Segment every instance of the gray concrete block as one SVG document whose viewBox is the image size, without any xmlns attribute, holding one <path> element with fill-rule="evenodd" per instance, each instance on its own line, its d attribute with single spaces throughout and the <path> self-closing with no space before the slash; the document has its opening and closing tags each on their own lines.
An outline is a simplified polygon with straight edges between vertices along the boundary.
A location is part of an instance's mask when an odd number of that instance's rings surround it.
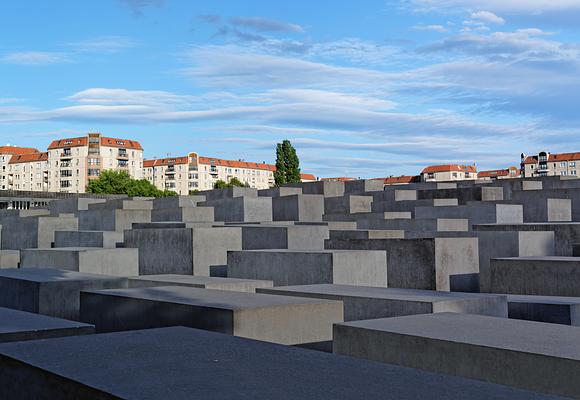
<svg viewBox="0 0 580 400">
<path fill-rule="evenodd" d="M 572 257 L 517 257 L 513 258 L 502 258 L 492 259 L 490 265 L 490 292 L 497 293 L 554 296 L 567 296 L 576 297 L 580 296 L 580 258 Z"/>
<path fill-rule="evenodd" d="M 345 194 L 360 194 L 364 193 L 371 192 L 383 191 L 384 187 L 384 179 L 365 179 L 367 180 L 362 180 L 344 181 L 344 190 Z"/>
<path fill-rule="evenodd" d="M 415 218 L 419 219 L 446 218 L 465 218 L 469 219 L 471 225 L 492 223 L 503 224 L 512 224 L 523 223 L 523 209 L 522 205 L 508 204 L 497 204 L 486 202 L 472 203 L 468 205 L 462 205 L 455 207 L 440 206 L 438 207 L 415 207 Z"/>
<path fill-rule="evenodd" d="M 116 248 L 118 243 L 123 243 L 123 232 L 111 231 L 56 231 L 55 234 L 54 247 L 58 248 L 61 247 L 87 247 L 110 248 Z"/>
<path fill-rule="evenodd" d="M 60 337 L 91 334 L 94 333 L 94 326 L 92 325 L 27 312 L 0 307 L 0 343 L 46 339 Z"/>
<path fill-rule="evenodd" d="M 257 288 L 266 288 L 274 286 L 272 281 L 243 279 L 220 277 L 192 276 L 188 275 L 164 274 L 166 275 L 148 275 L 129 277 L 129 288 L 151 287 L 160 286 L 185 286 L 218 290 L 226 290 L 255 293 Z"/>
<path fill-rule="evenodd" d="M 166 222 L 170 221 L 187 222 L 214 222 L 214 209 L 211 207 L 180 207 L 176 208 L 165 208 L 152 210 L 151 215 L 151 222 Z"/>
<path fill-rule="evenodd" d="M 88 210 L 118 209 L 121 210 L 153 210 L 153 203 L 151 200 L 131 199 L 112 199 L 105 202 L 100 202 L 92 203 L 88 204 Z"/>
<path fill-rule="evenodd" d="M 422 290 L 371 287 L 346 285 L 321 284 L 313 285 L 288 286 L 271 288 L 261 288 L 256 291 L 262 293 L 343 301 L 345 321 L 350 321 L 439 312 L 453 312 L 470 313 L 502 317 L 508 317 L 508 310 L 507 297 L 503 295 L 493 295 L 466 293 L 457 293 Z"/>
<path fill-rule="evenodd" d="M 328 240 L 325 245 L 326 249 L 381 250 L 386 251 L 387 256 L 388 287 L 450 291 L 450 277 L 454 275 L 470 274 L 479 272 L 479 262 L 477 237 L 433 237 L 431 238 L 403 239 L 377 239 L 361 240 L 357 239 L 345 240 Z"/>
<path fill-rule="evenodd" d="M 508 303 L 508 310 L 509 318 L 540 322 L 561 324 L 565 325 L 580 326 L 580 297 L 545 296 L 523 295 L 507 295 Z"/>
<path fill-rule="evenodd" d="M 125 248 L 105 249 L 85 247 L 86 248 L 72 247 L 65 247 L 63 248 L 39 249 L 25 249 L 21 250 L 20 268 L 50 268 L 80 272 L 116 276 L 130 276 L 139 275 L 138 250 L 133 248 Z"/>
<path fill-rule="evenodd" d="M 324 198 L 324 214 L 342 214 L 365 213 L 370 213 L 373 200 L 373 196 L 353 195 L 347 195 L 340 197 L 332 197 Z"/>
<path fill-rule="evenodd" d="M 242 232 L 242 250 L 269 249 L 283 249 L 306 250 L 324 250 L 324 241 L 329 238 L 329 230 L 327 225 L 286 225 L 282 226 L 261 224 L 259 225 L 239 225 Z"/>
<path fill-rule="evenodd" d="M 335 240 L 346 240 L 357 239 L 361 240 L 374 239 L 405 239 L 405 230 L 366 230 L 358 229 L 356 230 L 330 230 L 330 239 Z"/>
<path fill-rule="evenodd" d="M 216 189 L 207 191 L 199 192 L 197 195 L 205 196 L 207 201 L 213 200 L 230 199 L 240 197 L 257 197 L 257 190 L 253 188 L 241 187 L 231 187 L 233 188 L 220 189 Z"/>
<path fill-rule="evenodd" d="M 134 229 L 125 231 L 125 247 L 139 249 L 139 275 L 166 274 L 176 274 L 209 276 L 210 265 L 223 265 L 227 263 L 227 250 L 242 250 L 242 233 L 240 227 L 211 227 L 209 228 L 162 228 Z"/>
<path fill-rule="evenodd" d="M 55 240 L 55 231 L 66 230 L 78 230 L 78 222 L 77 218 L 71 217 L 56 217 L 42 216 L 36 217 L 32 216 L 30 217 L 13 217 L 5 218 L 2 222 L 2 227 L 3 235 L 1 235 L 2 249 L 12 249 L 16 250 L 26 248 L 50 248 Z"/>
<path fill-rule="evenodd" d="M 77 320 L 79 311 L 79 294 L 80 290 L 119 288 L 127 288 L 127 279 L 125 278 L 44 268 L 38 269 L 28 268 L 20 269 L 6 269 L 0 270 L 0 307 L 4 307 L 66 319 Z"/>
<path fill-rule="evenodd" d="M 185 326 L 229 334 L 254 339 L 289 345 L 313 343 L 332 340 L 332 323 L 343 322 L 343 307 L 341 302 L 334 301 L 206 289 L 178 286 L 86 291 L 81 292 L 81 320 L 95 325 L 98 332 L 106 332 L 172 326 Z"/>
<path fill-rule="evenodd" d="M 20 250 L 0 250 L 0 269 L 5 268 L 18 268 L 20 260 Z"/>
<path fill-rule="evenodd" d="M 72 213 L 77 215 L 79 211 L 84 210 L 88 210 L 89 204 L 100 203 L 106 202 L 106 199 L 88 198 L 70 198 L 66 199 L 53 200 L 49 203 L 48 207 L 52 216 L 57 216 L 63 213 Z"/>
<path fill-rule="evenodd" d="M 277 187 L 266 189 L 258 190 L 258 196 L 269 197 L 279 197 L 291 195 L 302 194 L 302 187 L 287 187 L 281 186 L 283 187 Z"/>
<path fill-rule="evenodd" d="M 491 258 L 514 257 L 555 256 L 555 245 L 554 232 L 550 231 L 476 231 L 479 247 L 479 279 L 480 291 L 487 293 L 491 291 L 490 284 L 490 262 Z"/>
<path fill-rule="evenodd" d="M 133 223 L 144 222 L 151 222 L 151 210 L 143 209 L 125 209 L 105 208 L 103 209 L 97 209 L 79 212 L 78 225 L 78 230 L 101 231 L 122 231 L 126 229 L 131 229 Z"/>
<path fill-rule="evenodd" d="M 362 219 L 356 222 L 359 229 L 401 230 L 416 232 L 466 232 L 470 230 L 468 219 L 438 218 L 440 219 Z"/>
<path fill-rule="evenodd" d="M 206 207 L 214 207 L 215 221 L 236 222 L 253 222 L 272 221 L 272 199 L 268 197 L 248 197 L 238 197 L 207 201 L 200 204 Z"/>
<path fill-rule="evenodd" d="M 0 394 L 3 398 L 54 399 L 124 398 L 150 400 L 170 397 L 176 400 L 197 398 L 226 399 L 330 400 L 373 399 L 379 394 L 383 400 L 414 400 L 421 398 L 436 400 L 455 398 L 469 400 L 524 400 L 555 399 L 554 397 L 482 382 L 317 352 L 182 327 L 166 328 L 54 339 L 49 341 L 3 344 L 0 348 Z"/>
<path fill-rule="evenodd" d="M 251 251 L 228 251 L 228 277 L 251 279 L 273 280 L 275 286 L 280 286 L 329 283 L 362 285 L 387 287 L 387 266 L 386 255 L 384 251 L 311 251 L 289 250 L 255 250 Z"/>
<path fill-rule="evenodd" d="M 317 222 L 322 221 L 322 216 L 324 212 L 324 197 L 320 195 L 303 194 L 305 195 L 291 195 L 272 198 L 272 205 L 273 221 L 296 221 Z"/>
<path fill-rule="evenodd" d="M 352 322 L 335 325 L 333 348 L 335 353 L 414 368 L 419 368 L 435 372 L 472 378 L 535 391 L 565 396 L 580 397 L 580 382 L 576 378 L 580 372 L 580 328 L 469 314 L 438 313 Z"/>
<path fill-rule="evenodd" d="M 171 196 L 160 198 L 155 199 L 152 201 L 153 205 L 153 209 L 180 208 L 186 208 L 197 207 L 197 203 L 206 201 L 206 195 L 189 195 L 187 196 Z"/>
<path fill-rule="evenodd" d="M 338 181 L 317 181 L 315 182 L 308 182 L 304 183 L 288 184 L 284 186 L 289 187 L 301 187 L 304 194 L 322 195 L 325 197 L 337 197 L 345 195 L 345 186 L 344 182 Z"/>
</svg>

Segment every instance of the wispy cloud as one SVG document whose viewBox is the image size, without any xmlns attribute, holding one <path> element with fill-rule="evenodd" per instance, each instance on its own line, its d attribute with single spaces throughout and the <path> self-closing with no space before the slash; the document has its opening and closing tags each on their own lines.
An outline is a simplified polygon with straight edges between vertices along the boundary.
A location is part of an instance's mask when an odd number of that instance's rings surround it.
<svg viewBox="0 0 580 400">
<path fill-rule="evenodd" d="M 260 17 L 234 17 L 229 20 L 233 26 L 241 27 L 261 32 L 275 32 L 298 33 L 304 32 L 304 28 L 297 24 Z"/>
<path fill-rule="evenodd" d="M 64 53 L 55 52 L 33 51 L 24 51 L 22 52 L 17 52 L 6 54 L 0 58 L 0 62 L 19 65 L 50 65 L 70 62 L 72 61 L 69 56 Z"/>
<path fill-rule="evenodd" d="M 132 11 L 135 16 L 139 16 L 143 15 L 145 9 L 154 6 L 158 7 L 164 4 L 165 0 L 117 0 L 121 3 L 126 6 Z"/>
<path fill-rule="evenodd" d="M 431 31 L 435 32 L 442 33 L 448 32 L 448 28 L 442 25 L 425 25 L 419 24 L 421 25 L 417 25 L 413 26 L 413 29 L 419 31 Z"/>
<path fill-rule="evenodd" d="M 128 48 L 134 47 L 136 44 L 134 40 L 128 37 L 116 36 L 102 36 L 94 38 L 88 39 L 81 41 L 69 43 L 68 46 L 75 51 L 85 53 L 91 53 L 110 54 L 117 53 Z"/>
<path fill-rule="evenodd" d="M 504 19 L 489 11 L 478 11 L 471 14 L 470 17 L 472 20 L 476 20 L 484 22 L 484 23 L 497 24 L 501 25 L 505 23 Z"/>
</svg>

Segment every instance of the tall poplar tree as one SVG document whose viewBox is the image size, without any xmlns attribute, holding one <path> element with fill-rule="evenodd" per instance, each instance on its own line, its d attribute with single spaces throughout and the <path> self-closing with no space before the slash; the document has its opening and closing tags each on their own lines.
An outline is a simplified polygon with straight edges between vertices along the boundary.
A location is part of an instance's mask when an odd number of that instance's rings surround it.
<svg viewBox="0 0 580 400">
<path fill-rule="evenodd" d="M 283 142 L 277 144 L 276 151 L 276 170 L 274 173 L 275 182 L 277 186 L 289 183 L 297 183 L 301 182 L 300 175 L 299 159 L 295 149 L 289 140 L 283 140 Z"/>
</svg>

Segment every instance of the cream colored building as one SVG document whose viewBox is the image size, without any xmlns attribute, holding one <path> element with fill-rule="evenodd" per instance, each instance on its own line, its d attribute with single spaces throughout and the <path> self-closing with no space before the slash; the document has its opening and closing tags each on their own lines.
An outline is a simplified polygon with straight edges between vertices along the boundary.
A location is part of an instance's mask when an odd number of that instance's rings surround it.
<svg viewBox="0 0 580 400">
<path fill-rule="evenodd" d="M 102 171 L 106 170 L 125 171 L 132 177 L 136 179 L 143 179 L 143 150 L 139 142 L 132 140 L 104 137 L 97 133 L 89 133 L 88 136 L 55 140 L 48 146 L 48 191 L 58 192 L 84 193 L 87 185 L 91 179 L 97 179 Z"/>
<path fill-rule="evenodd" d="M 184 195 L 194 190 L 204 191 L 212 189 L 216 181 L 221 180 L 228 182 L 235 177 L 243 183 L 247 183 L 251 188 L 264 189 L 274 186 L 274 174 L 275 166 L 270 164 L 220 159 L 200 156 L 193 152 L 186 156 L 148 160 L 144 160 L 144 177 L 159 189 L 164 190 L 171 190 Z"/>
<path fill-rule="evenodd" d="M 28 191 L 48 191 L 48 155 L 45 151 L 44 153 L 37 152 L 35 153 L 17 155 L 13 155 L 8 163 L 7 174 L 8 185 L 7 189 L 11 190 Z"/>
<path fill-rule="evenodd" d="M 447 164 L 449 165 L 435 165 L 426 167 L 421 173 L 421 180 L 424 182 L 442 182 L 468 180 L 476 180 L 478 176 L 477 171 L 475 166 L 469 165 Z"/>
<path fill-rule="evenodd" d="M 517 167 L 513 166 L 506 169 L 493 170 L 481 171 L 478 172 L 478 180 L 494 180 L 521 178 L 521 171 Z"/>
<path fill-rule="evenodd" d="M 580 169 L 580 153 L 567 153 L 553 154 L 544 151 L 535 156 L 527 156 L 524 154 L 521 155 L 521 167 L 525 177 L 554 176 L 567 176 L 578 177 Z"/>
<path fill-rule="evenodd" d="M 10 186 L 8 176 L 9 163 L 13 156 L 28 154 L 39 153 L 38 149 L 32 148 L 28 148 L 13 146 L 0 146 L 0 190 L 8 190 Z"/>
</svg>

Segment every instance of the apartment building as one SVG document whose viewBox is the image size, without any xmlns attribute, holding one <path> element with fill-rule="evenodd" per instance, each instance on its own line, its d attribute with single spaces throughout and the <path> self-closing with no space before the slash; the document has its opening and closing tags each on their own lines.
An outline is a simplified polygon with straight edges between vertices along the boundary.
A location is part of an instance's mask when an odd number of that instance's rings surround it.
<svg viewBox="0 0 580 400">
<path fill-rule="evenodd" d="M 301 182 L 313 182 L 317 181 L 317 179 L 315 175 L 308 173 L 302 173 L 300 174 Z"/>
<path fill-rule="evenodd" d="M 171 190 L 181 194 L 187 194 L 193 190 L 208 190 L 212 189 L 216 181 L 221 180 L 227 182 L 234 177 L 254 188 L 261 189 L 269 188 L 274 185 L 274 174 L 275 166 L 270 164 L 231 160 L 199 156 L 196 152 L 192 152 L 186 156 L 149 160 L 144 160 L 144 177 L 158 188 L 162 190 Z"/>
<path fill-rule="evenodd" d="M 478 172 L 478 179 L 485 180 L 508 179 L 521 178 L 521 170 L 514 166 L 505 169 L 481 171 Z"/>
<path fill-rule="evenodd" d="M 472 180 L 477 180 L 478 174 L 475 165 L 469 165 L 449 164 L 447 165 L 435 165 L 426 167 L 421 173 L 421 180 L 424 182 L 438 182 L 449 181 Z"/>
<path fill-rule="evenodd" d="M 139 142 L 132 140 L 104 137 L 99 133 L 89 133 L 88 136 L 55 140 L 48 146 L 48 190 L 56 192 L 84 193 L 87 185 L 91 179 L 95 179 L 99 177 L 101 171 L 108 170 L 125 171 L 132 177 L 136 179 L 143 179 L 143 150 Z"/>
<path fill-rule="evenodd" d="M 19 155 L 29 154 L 34 153 L 40 153 L 36 148 L 31 148 L 12 146 L 0 146 L 0 186 L 1 190 L 9 190 L 8 173 L 9 163 L 12 157 Z"/>
<path fill-rule="evenodd" d="M 8 167 L 6 171 L 8 185 L 6 189 L 12 190 L 29 191 L 48 191 L 48 153 L 35 152 L 27 154 L 13 155 L 8 163 Z"/>
<path fill-rule="evenodd" d="M 379 179 L 383 179 L 385 185 L 401 185 L 413 183 L 421 181 L 421 177 L 417 175 L 415 176 L 411 176 L 401 175 L 403 176 L 399 176 L 395 177 L 393 176 L 385 178 L 376 178 Z"/>
<path fill-rule="evenodd" d="M 525 178 L 526 177 L 555 176 L 567 176 L 578 177 L 578 171 L 580 171 L 580 153 L 566 153 L 552 154 L 543 150 L 538 155 L 528 156 L 524 154 L 521 154 L 521 170 Z"/>
</svg>

